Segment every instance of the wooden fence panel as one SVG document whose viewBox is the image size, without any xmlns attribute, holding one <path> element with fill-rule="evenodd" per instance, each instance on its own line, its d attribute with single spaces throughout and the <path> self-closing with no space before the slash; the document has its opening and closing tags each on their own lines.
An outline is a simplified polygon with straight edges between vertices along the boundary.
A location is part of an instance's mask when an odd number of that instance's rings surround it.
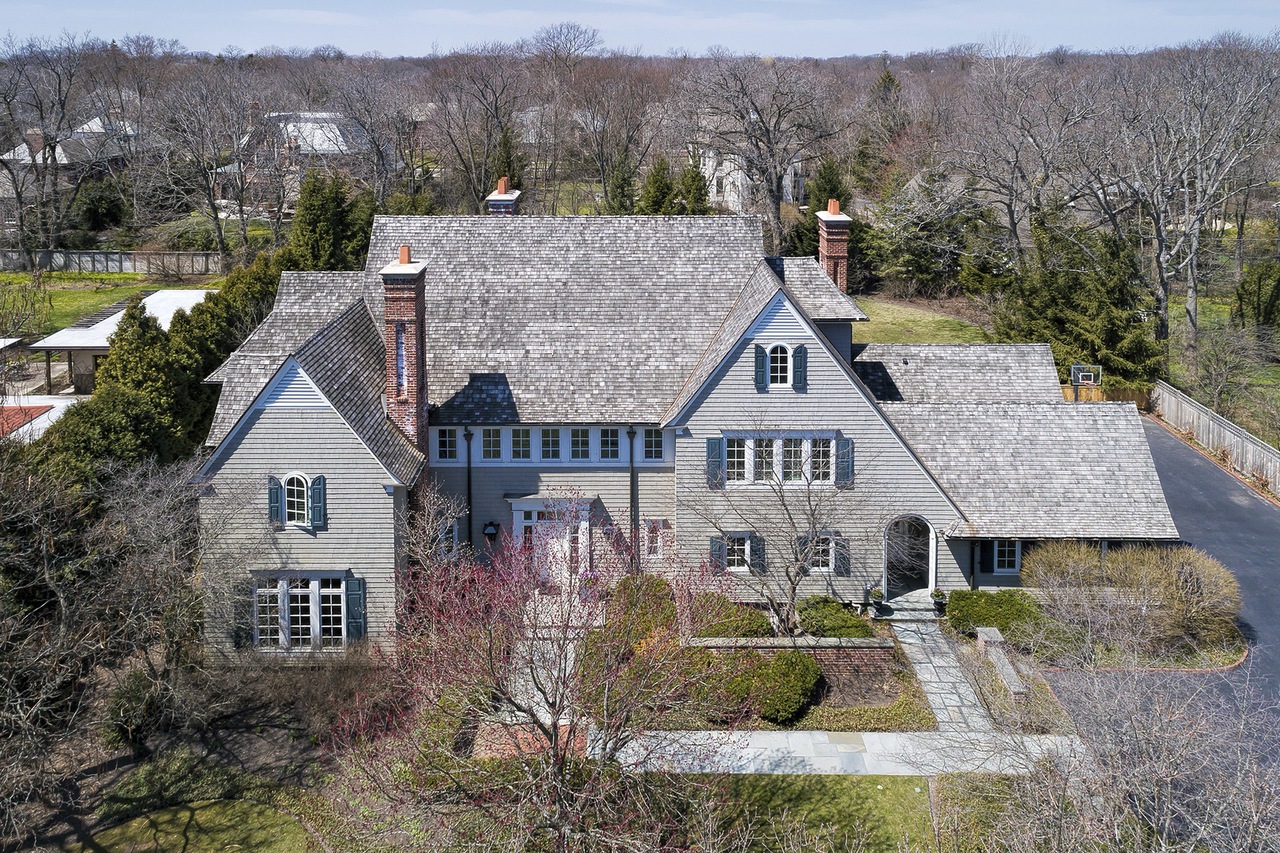
<svg viewBox="0 0 1280 853">
<path fill-rule="evenodd" d="M 1280 485 L 1280 451 L 1259 439 L 1238 425 L 1212 411 L 1166 383 L 1157 380 L 1151 395 L 1153 408 L 1169 424 L 1192 435 L 1196 441 L 1239 473 L 1257 481 L 1267 489 L 1274 490 Z"/>
<path fill-rule="evenodd" d="M 36 254 L 36 261 L 40 268 L 49 271 L 87 273 L 136 273 L 158 277 L 175 277 L 185 275 L 217 275 L 222 273 L 222 258 L 217 252 L 138 252 L 104 251 L 41 251 Z M 24 270 L 28 268 L 25 256 L 18 251 L 1 251 L 0 256 L 0 270 Z"/>
</svg>

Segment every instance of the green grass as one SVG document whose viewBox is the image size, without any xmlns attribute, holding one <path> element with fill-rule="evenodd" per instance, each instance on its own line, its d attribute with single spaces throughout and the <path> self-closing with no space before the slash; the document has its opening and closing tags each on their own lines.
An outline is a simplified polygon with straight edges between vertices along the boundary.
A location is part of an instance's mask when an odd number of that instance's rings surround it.
<svg viewBox="0 0 1280 853">
<path fill-rule="evenodd" d="M 801 821 L 812 830 L 833 829 L 836 837 L 865 838 L 868 851 L 896 851 L 905 839 L 912 849 L 933 838 L 927 782 L 923 778 L 903 776 L 829 776 L 739 775 L 728 780 L 730 801 L 741 802 L 765 827 L 785 810 L 791 819 Z M 753 851 L 772 849 L 758 833 Z"/>
<path fill-rule="evenodd" d="M 67 848 L 73 851 L 109 851 L 121 853 L 128 851 L 181 850 L 187 853 L 210 853 L 235 850 L 274 851 L 285 853 L 308 851 L 309 834 L 297 820 L 269 806 L 237 800 L 216 800 L 190 803 L 160 810 L 96 834 L 88 845 Z"/>
<path fill-rule="evenodd" d="M 854 341 L 860 343 L 985 343 L 990 339 L 983 329 L 957 318 L 923 309 L 885 301 L 870 297 L 861 296 L 856 298 L 856 302 L 870 318 L 870 322 L 854 324 Z"/>
<path fill-rule="evenodd" d="M 49 289 L 51 305 L 49 317 L 43 333 L 50 334 L 68 326 L 80 319 L 145 290 L 166 289 L 216 288 L 218 283 L 202 283 L 158 284 L 153 282 L 119 285 L 55 286 Z"/>
</svg>

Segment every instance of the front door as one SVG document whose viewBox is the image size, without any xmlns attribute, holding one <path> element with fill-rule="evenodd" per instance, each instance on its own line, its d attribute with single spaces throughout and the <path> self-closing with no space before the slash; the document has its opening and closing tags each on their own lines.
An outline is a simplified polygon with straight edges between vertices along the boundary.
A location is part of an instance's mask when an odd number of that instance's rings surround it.
<svg viewBox="0 0 1280 853">
<path fill-rule="evenodd" d="M 886 532 L 885 595 L 890 599 L 908 592 L 929 587 L 933 545 L 931 528 L 926 522 L 914 516 L 893 521 Z"/>
<path fill-rule="evenodd" d="M 579 521 L 577 512 L 558 510 L 521 510 L 516 513 L 515 524 L 520 534 L 523 553 L 544 583 L 562 584 L 579 571 L 584 539 L 584 522 Z"/>
</svg>

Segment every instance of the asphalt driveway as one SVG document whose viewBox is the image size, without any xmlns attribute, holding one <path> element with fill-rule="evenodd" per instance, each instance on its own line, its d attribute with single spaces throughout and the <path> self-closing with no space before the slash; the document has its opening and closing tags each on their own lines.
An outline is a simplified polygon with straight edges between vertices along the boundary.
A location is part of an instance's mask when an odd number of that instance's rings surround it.
<svg viewBox="0 0 1280 853">
<path fill-rule="evenodd" d="M 1280 508 L 1268 502 L 1154 421 L 1144 418 L 1144 427 L 1170 511 L 1183 539 L 1217 558 L 1234 573 L 1242 589 L 1244 630 L 1256 644 L 1252 656 L 1253 674 L 1264 679 L 1267 691 L 1274 695 L 1280 691 Z"/>
</svg>

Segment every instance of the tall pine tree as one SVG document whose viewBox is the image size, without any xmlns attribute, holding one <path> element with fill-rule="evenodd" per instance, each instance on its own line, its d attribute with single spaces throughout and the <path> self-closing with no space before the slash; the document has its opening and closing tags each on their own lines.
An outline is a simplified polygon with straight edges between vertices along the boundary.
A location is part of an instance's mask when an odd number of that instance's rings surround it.
<svg viewBox="0 0 1280 853">
<path fill-rule="evenodd" d="M 657 155 L 642 185 L 639 198 L 635 205 L 635 213 L 643 215 L 661 215 L 673 189 L 670 165 L 663 155 Z"/>
</svg>

